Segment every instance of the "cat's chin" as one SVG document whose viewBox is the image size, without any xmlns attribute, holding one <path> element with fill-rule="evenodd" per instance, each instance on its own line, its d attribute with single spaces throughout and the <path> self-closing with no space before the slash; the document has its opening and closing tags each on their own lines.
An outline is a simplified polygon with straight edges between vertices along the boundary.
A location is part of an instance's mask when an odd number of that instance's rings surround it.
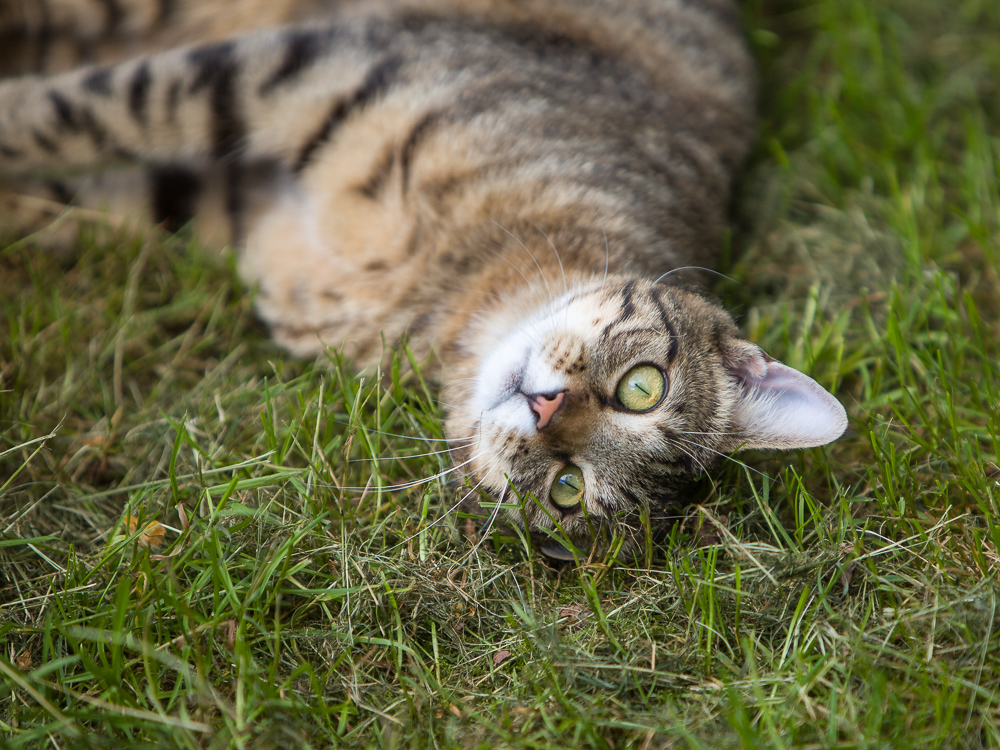
<svg viewBox="0 0 1000 750">
<path fill-rule="evenodd" d="M 534 531 L 530 533 L 533 550 L 552 560 L 570 562 L 581 564 L 591 560 L 601 561 L 609 555 L 619 563 L 628 564 L 633 563 L 642 557 L 646 550 L 643 529 L 620 526 L 613 531 L 609 528 L 598 529 L 597 541 L 589 534 L 570 538 L 550 532 Z"/>
<path fill-rule="evenodd" d="M 552 560 L 582 564 L 590 560 L 602 561 L 609 553 L 620 563 L 633 563 L 642 557 L 646 550 L 643 529 L 619 525 L 614 531 L 607 527 L 597 529 L 597 542 L 589 531 L 569 537 L 551 530 L 545 531 L 534 529 L 527 533 L 534 551 Z M 522 530 L 515 531 L 513 520 L 498 521 L 488 526 L 489 513 L 476 501 L 467 500 L 464 510 L 478 517 L 483 524 L 485 533 L 497 532 L 501 538 L 524 539 Z"/>
</svg>

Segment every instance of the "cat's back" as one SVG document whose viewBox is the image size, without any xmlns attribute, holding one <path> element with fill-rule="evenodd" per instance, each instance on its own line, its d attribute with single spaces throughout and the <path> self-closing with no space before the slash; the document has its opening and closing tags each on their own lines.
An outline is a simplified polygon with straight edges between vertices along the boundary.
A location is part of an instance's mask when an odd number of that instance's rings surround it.
<svg viewBox="0 0 1000 750">
<path fill-rule="evenodd" d="M 234 238 L 250 235 L 242 265 L 247 278 L 261 284 L 259 308 L 284 346 L 307 352 L 321 339 L 378 339 L 374 332 L 411 333 L 444 292 L 442 277 L 470 288 L 497 282 L 494 254 L 538 227 L 576 268 L 658 275 L 674 265 L 712 265 L 733 178 L 753 136 L 753 75 L 735 4 L 727 0 L 284 0 L 276 3 L 259 0 L 46 0 L 40 5 L 18 0 L 0 10 L 0 28 L 28 27 L 35 48 L 23 50 L 21 62 L 42 70 L 106 63 L 140 52 L 169 50 L 160 56 L 80 75 L 58 90 L 8 88 L 7 102 L 35 102 L 30 113 L 11 112 L 0 131 L 14 167 L 62 163 L 87 169 L 119 154 L 156 164 L 208 157 L 223 179 L 204 193 L 221 196 Z M 245 196 L 253 160 L 279 161 L 281 181 L 266 173 L 276 210 L 256 211 Z"/>
<path fill-rule="evenodd" d="M 114 0 L 7 0 L 0 8 L 0 72 L 7 75 L 28 72 L 52 73 L 93 62 L 107 63 L 176 46 L 227 39 L 250 31 L 285 25 L 382 19 L 408 27 L 434 20 L 499 36 L 507 35 L 541 56 L 576 48 L 596 57 L 612 57 L 645 67 L 652 80 L 679 93 L 679 88 L 699 89 L 711 99 L 731 99 L 734 106 L 750 105 L 752 66 L 744 48 L 739 13 L 732 0 Z"/>
</svg>

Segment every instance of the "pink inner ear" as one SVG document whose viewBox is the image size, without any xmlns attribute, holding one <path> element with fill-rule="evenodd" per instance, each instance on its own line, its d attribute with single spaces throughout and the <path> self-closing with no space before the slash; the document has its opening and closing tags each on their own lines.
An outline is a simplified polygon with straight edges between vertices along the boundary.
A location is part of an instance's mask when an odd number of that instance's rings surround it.
<svg viewBox="0 0 1000 750">
<path fill-rule="evenodd" d="M 786 449 L 818 446 L 831 442 L 842 435 L 847 425 L 846 413 L 842 405 L 813 379 L 794 369 L 770 357 L 753 345 L 745 344 L 753 350 L 744 349 L 742 362 L 726 368 L 739 381 L 741 388 L 734 411 L 733 419 L 746 448 L 771 448 Z"/>
<path fill-rule="evenodd" d="M 770 392 L 776 391 L 781 392 L 795 391 L 803 386 L 803 379 L 821 389 L 812 379 L 798 371 L 771 358 L 769 362 L 765 367 L 765 371 L 760 373 L 753 373 L 743 381 L 747 386 Z"/>
<path fill-rule="evenodd" d="M 750 379 L 763 379 L 767 374 L 767 365 L 771 362 L 776 361 L 757 347 L 752 347 L 756 350 L 749 358 L 737 365 L 727 369 L 741 381 L 746 381 Z"/>
</svg>

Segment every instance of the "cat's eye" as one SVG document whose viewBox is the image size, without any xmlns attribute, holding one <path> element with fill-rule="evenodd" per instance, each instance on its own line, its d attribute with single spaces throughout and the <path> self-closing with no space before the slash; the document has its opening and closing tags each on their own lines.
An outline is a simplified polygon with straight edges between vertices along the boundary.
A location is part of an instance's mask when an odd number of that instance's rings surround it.
<svg viewBox="0 0 1000 750">
<path fill-rule="evenodd" d="M 584 481 L 583 474 L 580 468 L 571 464 L 567 464 L 559 472 L 552 484 L 550 490 L 550 498 L 555 505 L 563 509 L 570 509 L 580 504 L 584 493 Z"/>
<path fill-rule="evenodd" d="M 644 364 L 633 368 L 622 378 L 617 387 L 616 394 L 618 400 L 621 405 L 630 411 L 637 412 L 643 412 L 651 410 L 659 404 L 666 393 L 666 377 L 660 369 L 652 365 Z"/>
</svg>

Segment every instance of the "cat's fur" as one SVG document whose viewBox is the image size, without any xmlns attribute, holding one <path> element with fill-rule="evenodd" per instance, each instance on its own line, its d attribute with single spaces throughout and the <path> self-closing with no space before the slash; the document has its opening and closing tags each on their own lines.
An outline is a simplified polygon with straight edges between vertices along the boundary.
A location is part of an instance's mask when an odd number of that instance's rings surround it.
<svg viewBox="0 0 1000 750">
<path fill-rule="evenodd" d="M 383 341 L 407 338 L 419 356 L 437 350 L 449 438 L 462 442 L 461 461 L 473 485 L 523 509 L 507 513 L 509 522 L 537 532 L 558 523 L 575 543 L 587 547 L 596 528 L 616 526 L 637 537 L 641 515 L 656 523 L 685 501 L 689 481 L 728 453 L 745 447 L 788 448 L 820 445 L 838 437 L 847 425 L 843 407 L 812 380 L 768 357 L 740 336 L 729 314 L 700 296 L 655 281 L 672 267 L 713 264 L 733 179 L 753 137 L 753 74 L 734 5 L 728 0 L 450 0 L 379 2 L 261 2 L 257 0 L 46 0 L 40 3 L 7 4 L 0 30 L 42 28 L 46 34 L 22 34 L 16 57 L 58 67 L 148 48 L 166 50 L 115 65 L 97 64 L 50 77 L 29 76 L 0 82 L 0 175 L 86 170 L 121 161 L 153 165 L 154 219 L 183 222 L 203 198 L 219 201 L 241 250 L 241 271 L 259 287 L 258 310 L 281 344 L 301 356 L 342 344 L 361 365 L 378 357 Z M 639 413 L 624 408 L 615 391 L 626 372 L 645 362 L 664 373 L 667 392 L 656 408 Z M 567 464 L 579 465 L 586 484 L 581 505 L 564 511 L 550 499 L 550 486 Z M 270 28 L 229 39 L 261 24 Z"/>
</svg>

